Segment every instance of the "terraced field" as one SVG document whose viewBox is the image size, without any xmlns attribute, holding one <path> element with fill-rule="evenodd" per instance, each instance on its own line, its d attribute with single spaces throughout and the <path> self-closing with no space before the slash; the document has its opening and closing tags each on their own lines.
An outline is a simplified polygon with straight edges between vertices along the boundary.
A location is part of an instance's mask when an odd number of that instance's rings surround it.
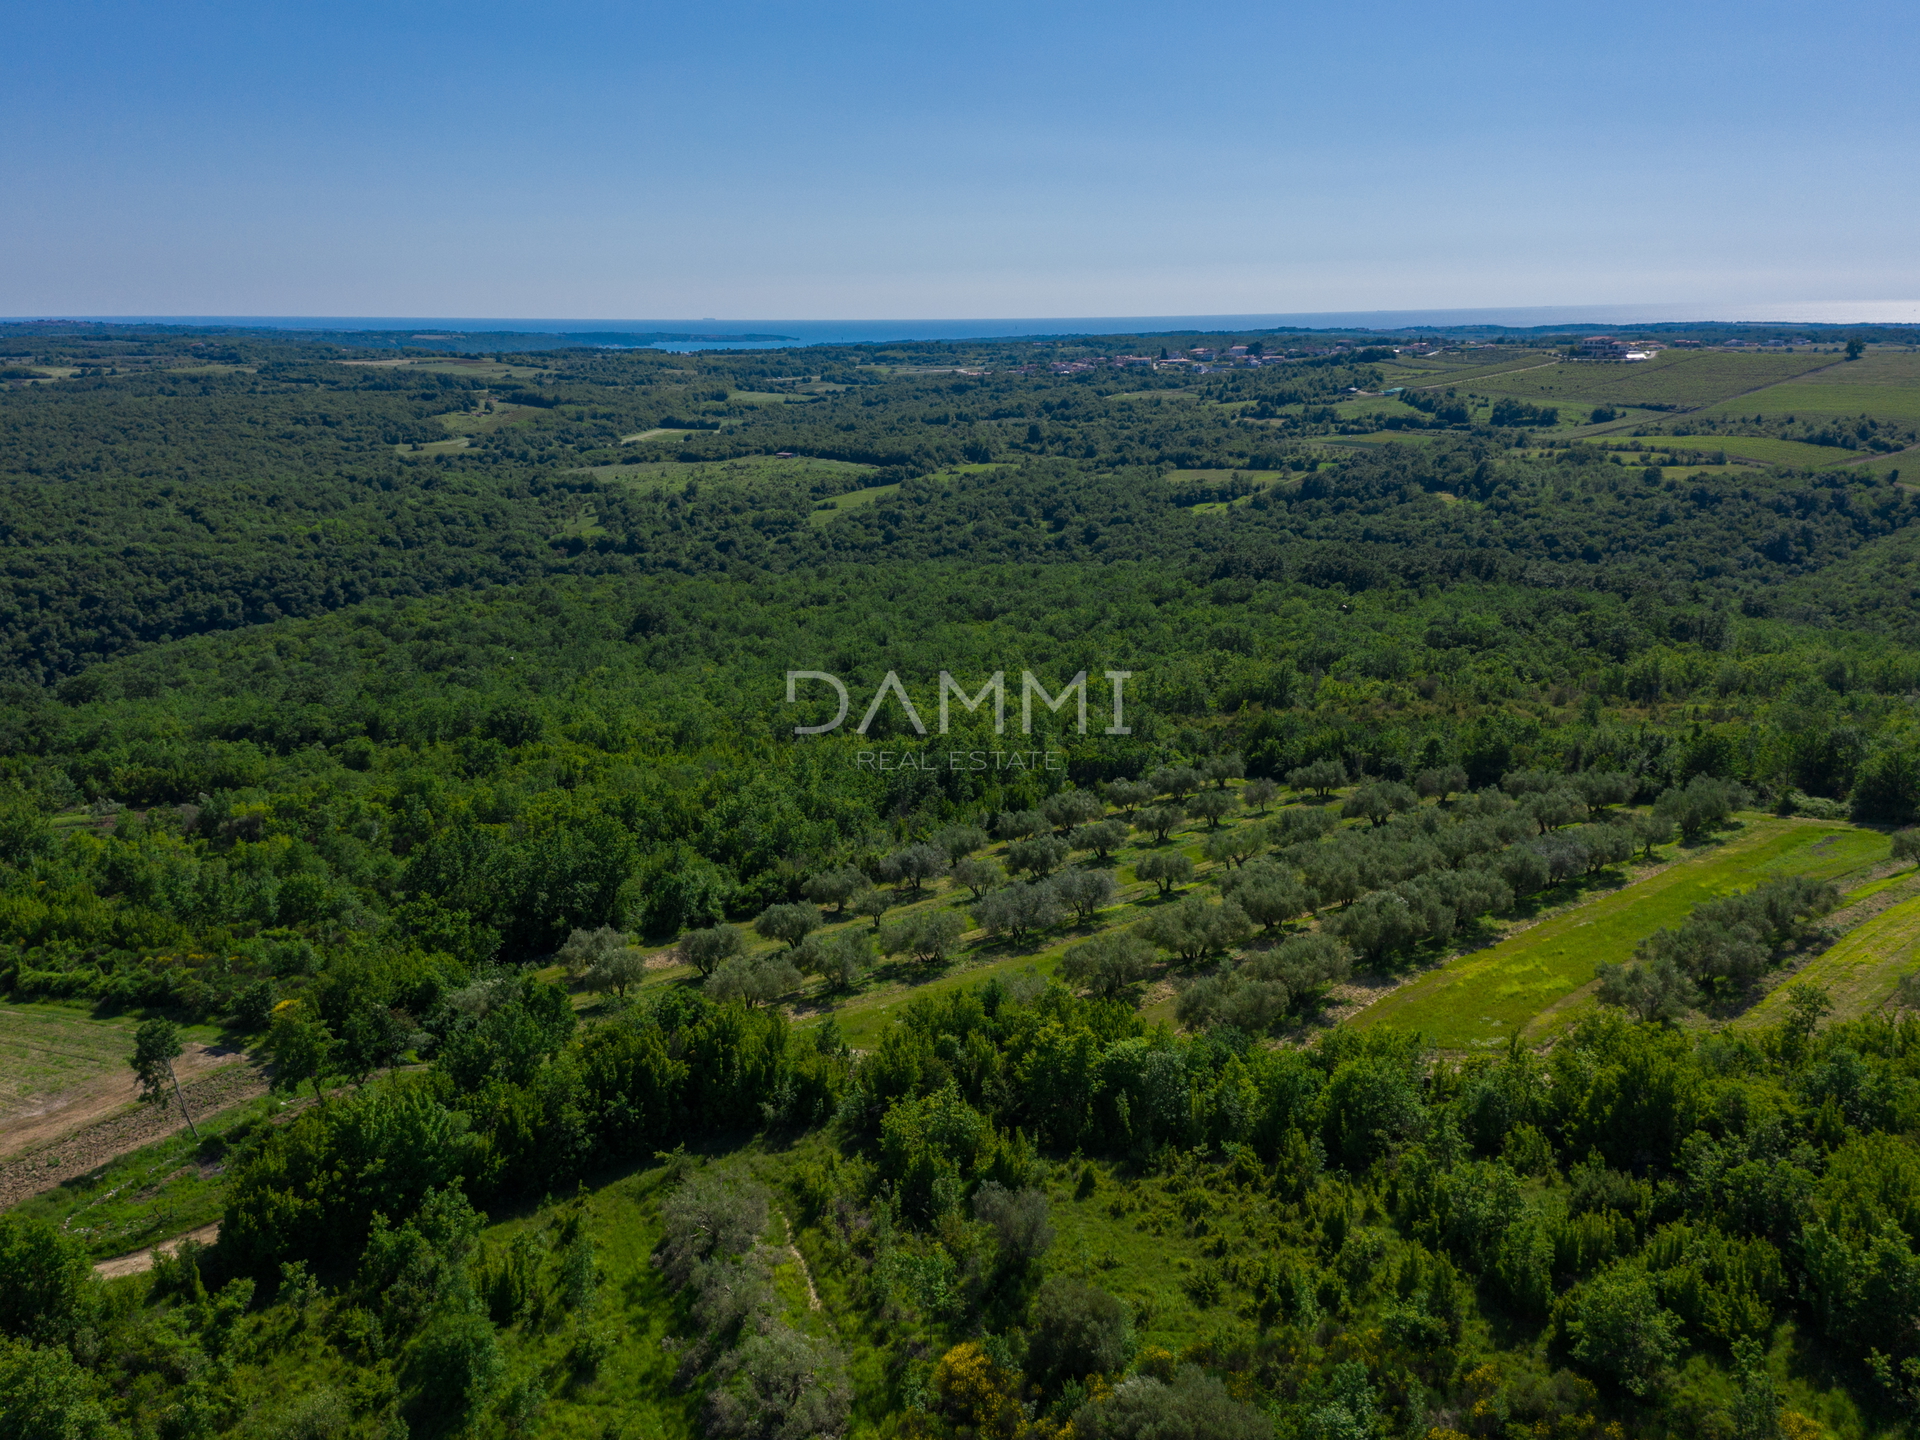
<svg viewBox="0 0 1920 1440">
<path fill-rule="evenodd" d="M 1791 978 L 1824 987 L 1834 1004 L 1834 1019 L 1853 1019 L 1879 1010 L 1890 1001 L 1901 978 L 1920 966 L 1920 893 L 1915 893 L 1878 912 L 1841 937 L 1832 947 L 1814 958 Z M 1788 985 L 1779 985 L 1736 1023 L 1751 1025 L 1775 1023 L 1785 1016 Z M 1900 888 L 1920 891 L 1920 885 L 1904 879 Z"/>
</svg>

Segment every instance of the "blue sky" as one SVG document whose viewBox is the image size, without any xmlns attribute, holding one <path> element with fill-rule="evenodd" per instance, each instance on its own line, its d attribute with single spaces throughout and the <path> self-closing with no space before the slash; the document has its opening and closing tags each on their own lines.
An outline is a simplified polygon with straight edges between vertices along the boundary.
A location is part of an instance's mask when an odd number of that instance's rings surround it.
<svg viewBox="0 0 1920 1440">
<path fill-rule="evenodd" d="M 0 71 L 0 314 L 240 314 L 788 318 L 1236 313 L 1659 301 L 1864 300 L 1920 297 L 1920 115 L 1910 99 L 1920 12 L 1913 4 L 1612 3 L 1075 3 L 373 4 L 62 3 L 9 7 Z"/>
</svg>

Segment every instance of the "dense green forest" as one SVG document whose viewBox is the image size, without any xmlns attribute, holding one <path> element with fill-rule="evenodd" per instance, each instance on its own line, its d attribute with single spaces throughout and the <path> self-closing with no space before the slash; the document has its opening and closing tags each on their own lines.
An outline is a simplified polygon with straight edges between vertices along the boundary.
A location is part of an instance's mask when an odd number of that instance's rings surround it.
<svg viewBox="0 0 1920 1440">
<path fill-rule="evenodd" d="M 247 1048 L 270 1067 L 275 1096 L 194 1131 L 190 1182 L 211 1178 L 220 1239 L 107 1282 L 86 1220 L 127 1178 L 109 1166 L 0 1213 L 0 1436 L 410 1435 L 1192 1437 L 1891 1436 L 1920 1417 L 1920 993 L 1868 1006 L 1794 975 L 1911 880 L 1920 777 L 1920 494 L 1899 476 L 1919 381 L 1899 332 L 1787 356 L 1668 351 L 1644 371 L 1563 361 L 1561 337 L 1157 336 L 682 353 L 604 348 L 396 354 L 346 335 L 0 326 L 0 984 L 10 1010 L 138 1019 L 148 1098 L 165 1107 L 182 1027 Z M 1763 872 L 1608 960 L 1551 1044 L 1442 1051 L 1416 1031 L 1349 1024 L 1358 991 L 1426 974 L 1563 910 L 1794 820 L 1829 822 L 1867 868 Z M 1834 465 L 1797 465 L 1617 449 L 1616 435 L 1819 445 Z M 822 684 L 790 692 L 793 671 L 834 675 L 851 696 L 843 724 Z"/>
</svg>

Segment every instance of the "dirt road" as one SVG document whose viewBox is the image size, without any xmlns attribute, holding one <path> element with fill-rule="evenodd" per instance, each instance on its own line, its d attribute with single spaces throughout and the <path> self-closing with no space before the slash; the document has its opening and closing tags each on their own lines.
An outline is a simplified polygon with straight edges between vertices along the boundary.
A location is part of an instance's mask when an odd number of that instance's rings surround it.
<svg viewBox="0 0 1920 1440">
<path fill-rule="evenodd" d="M 220 1227 L 218 1223 L 204 1226 L 151 1247 L 96 1263 L 93 1270 L 103 1278 L 110 1279 L 144 1272 L 152 1268 L 157 1253 L 171 1254 L 183 1243 L 190 1240 L 205 1245 L 211 1245 L 217 1240 Z"/>
<path fill-rule="evenodd" d="M 68 1124 L 54 1127 L 55 1135 L 0 1161 L 0 1209 L 95 1170 L 112 1159 L 186 1127 L 177 1103 L 163 1110 L 121 1101 L 96 1108 L 68 1107 L 60 1112 Z M 220 1064 L 182 1087 L 188 1105 L 197 1120 L 267 1092 L 269 1082 L 262 1066 L 237 1060 Z M 75 1113 L 105 1115 L 76 1129 L 70 1124 Z M 6 1137 L 10 1147 L 16 1136 L 10 1124 Z"/>
</svg>

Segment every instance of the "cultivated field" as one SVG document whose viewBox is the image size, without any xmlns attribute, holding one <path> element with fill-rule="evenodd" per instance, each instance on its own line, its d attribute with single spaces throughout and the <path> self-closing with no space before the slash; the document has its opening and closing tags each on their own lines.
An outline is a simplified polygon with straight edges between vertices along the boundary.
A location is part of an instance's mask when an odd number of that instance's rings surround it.
<svg viewBox="0 0 1920 1440">
<path fill-rule="evenodd" d="M 1741 414 L 1813 416 L 1856 416 L 1864 413 L 1881 418 L 1920 423 L 1920 354 L 1870 351 L 1854 362 L 1833 363 L 1802 379 L 1787 380 L 1758 393 L 1714 406 L 1708 414 Z"/>
<path fill-rule="evenodd" d="M 1668 350 L 1650 361 L 1616 364 L 1572 362 L 1480 382 L 1480 389 L 1537 401 L 1567 400 L 1621 404 L 1647 403 L 1699 407 L 1727 400 L 1836 363 L 1832 354 L 1746 355 L 1736 353 Z"/>
</svg>

